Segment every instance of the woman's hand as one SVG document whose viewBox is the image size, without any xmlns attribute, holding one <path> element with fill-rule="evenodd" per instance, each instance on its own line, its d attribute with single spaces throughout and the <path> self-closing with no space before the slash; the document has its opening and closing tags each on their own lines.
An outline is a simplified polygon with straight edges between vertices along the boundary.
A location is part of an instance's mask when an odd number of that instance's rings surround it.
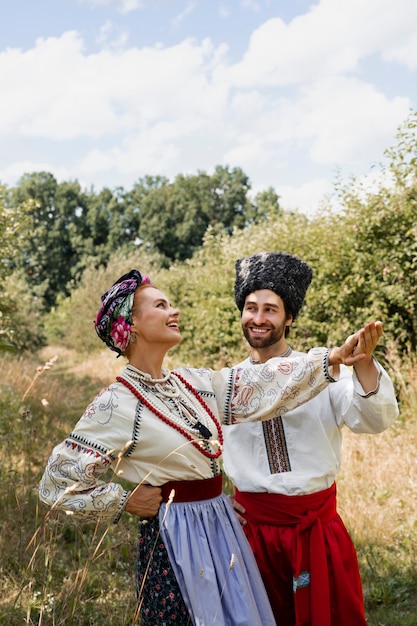
<svg viewBox="0 0 417 626">
<path fill-rule="evenodd" d="M 136 487 L 129 497 L 125 509 L 125 511 L 140 517 L 154 517 L 158 512 L 162 499 L 161 490 L 159 487 L 155 487 L 148 485 L 141 484 Z"/>
<path fill-rule="evenodd" d="M 243 517 L 246 512 L 245 508 L 239 503 L 235 500 L 234 496 L 230 495 L 229 494 L 228 498 L 234 509 L 238 520 L 242 526 L 246 525 L 246 519 Z"/>
</svg>

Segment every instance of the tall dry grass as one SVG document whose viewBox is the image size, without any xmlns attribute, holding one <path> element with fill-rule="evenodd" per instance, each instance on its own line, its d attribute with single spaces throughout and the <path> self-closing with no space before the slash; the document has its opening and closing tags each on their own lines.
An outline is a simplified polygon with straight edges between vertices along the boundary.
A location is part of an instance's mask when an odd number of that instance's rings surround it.
<svg viewBox="0 0 417 626">
<path fill-rule="evenodd" d="M 387 355 L 387 365 L 398 391 L 400 411 L 400 417 L 391 428 L 378 435 L 357 435 L 345 430 L 342 452 L 342 470 L 338 479 L 338 496 L 339 510 L 353 537 L 357 548 L 365 590 L 366 603 L 371 624 L 378 626 L 417 626 L 417 392 L 417 361 L 414 354 L 401 359 L 393 348 Z"/>
<path fill-rule="evenodd" d="M 37 487 L 53 445 L 65 436 L 98 390 L 100 374 L 91 378 L 71 371 L 78 366 L 69 353 L 60 353 L 56 362 L 44 367 L 53 360 L 50 354 L 43 353 L 41 359 L 19 358 L 8 355 L 0 358 L 0 448 L 2 462 L 0 466 L 0 515 L 1 521 L 0 544 L 0 623 L 10 626 L 37 625 L 53 626 L 131 624 L 136 605 L 133 569 L 137 539 L 136 525 L 125 519 L 116 527 L 109 528 L 99 524 L 78 524 L 38 503 Z"/>
<path fill-rule="evenodd" d="M 85 360 L 69 350 L 49 348 L 32 358 L 19 358 L 8 355 L 0 358 L 0 478 L 2 486 L 0 493 L 0 624 L 49 626 L 128 625 L 138 623 L 134 576 L 134 564 L 137 538 L 136 521 L 126 514 L 119 525 L 109 528 L 99 524 L 78 524 L 38 503 L 37 486 L 52 446 L 66 435 L 100 387 L 111 382 L 125 363 L 107 351 L 99 352 Z M 411 356 L 401 361 L 393 351 L 388 362 L 400 394 L 401 415 L 396 424 L 384 433 L 374 436 L 354 435 L 346 431 L 344 437 L 343 464 L 338 483 L 339 509 L 355 541 L 364 582 L 367 612 L 370 626 L 417 626 L 417 577 L 415 551 L 417 539 L 417 363 Z"/>
</svg>

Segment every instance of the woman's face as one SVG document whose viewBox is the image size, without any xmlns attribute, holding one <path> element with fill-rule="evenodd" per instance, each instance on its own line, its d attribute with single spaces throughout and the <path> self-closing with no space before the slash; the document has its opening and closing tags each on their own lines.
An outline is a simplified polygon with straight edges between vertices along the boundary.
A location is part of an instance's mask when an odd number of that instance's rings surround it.
<svg viewBox="0 0 417 626">
<path fill-rule="evenodd" d="M 177 345 L 181 340 L 181 336 L 178 322 L 179 316 L 179 310 L 172 307 L 167 298 L 162 292 L 155 288 L 150 286 L 138 288 L 135 293 L 133 305 L 131 331 L 136 333 L 138 341 L 149 344 L 165 344 L 167 348 Z"/>
</svg>

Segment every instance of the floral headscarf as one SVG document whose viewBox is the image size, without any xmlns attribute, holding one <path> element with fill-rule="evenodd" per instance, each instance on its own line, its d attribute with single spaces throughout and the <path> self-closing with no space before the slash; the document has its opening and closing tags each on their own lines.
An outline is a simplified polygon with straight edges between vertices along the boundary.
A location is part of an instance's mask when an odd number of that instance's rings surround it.
<svg viewBox="0 0 417 626">
<path fill-rule="evenodd" d="M 144 284 L 153 284 L 148 275 L 142 275 L 138 270 L 134 269 L 119 278 L 101 298 L 102 302 L 94 323 L 97 334 L 106 344 L 110 349 L 118 353 L 118 356 L 122 355 L 125 351 L 129 343 L 131 326 L 134 294 L 137 288 Z"/>
</svg>

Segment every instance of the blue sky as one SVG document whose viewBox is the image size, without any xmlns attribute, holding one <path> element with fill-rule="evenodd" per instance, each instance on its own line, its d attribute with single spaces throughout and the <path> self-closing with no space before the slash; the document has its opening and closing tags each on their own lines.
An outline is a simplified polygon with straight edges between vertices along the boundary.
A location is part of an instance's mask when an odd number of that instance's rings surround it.
<svg viewBox="0 0 417 626">
<path fill-rule="evenodd" d="M 240 166 L 249 177 L 254 193 L 272 186 L 278 192 L 283 207 L 313 212 L 333 189 L 336 176 L 379 178 L 384 149 L 394 144 L 398 127 L 417 106 L 417 2 L 410 0 L 235 0 L 0 0 L 0 182 L 12 187 L 24 173 L 41 170 L 53 173 L 59 181 L 77 179 L 84 187 L 100 190 L 103 186 L 129 188 L 144 175 L 163 175 L 171 179 L 180 173 L 212 172 L 216 165 Z"/>
</svg>

